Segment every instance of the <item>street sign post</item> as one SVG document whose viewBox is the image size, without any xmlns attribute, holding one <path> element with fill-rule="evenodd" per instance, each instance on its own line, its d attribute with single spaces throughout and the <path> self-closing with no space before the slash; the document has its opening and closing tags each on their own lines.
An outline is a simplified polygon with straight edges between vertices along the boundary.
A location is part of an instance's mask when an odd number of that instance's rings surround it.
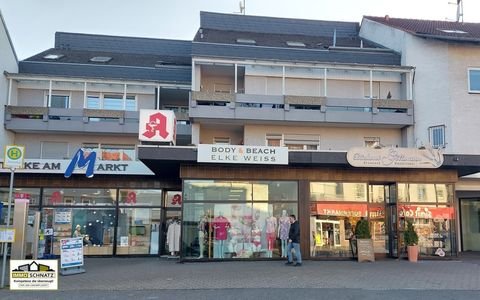
<svg viewBox="0 0 480 300">
<path fill-rule="evenodd" d="M 13 189 L 14 175 L 15 169 L 22 168 L 24 167 L 24 161 L 25 147 L 16 145 L 6 145 L 4 151 L 3 168 L 9 168 L 11 172 L 10 181 L 8 203 L 6 225 L 6 229 L 8 230 L 10 226 L 11 209 L 12 195 Z M 4 242 L 3 253 L 2 273 L 1 278 L 0 288 L 4 288 L 5 284 L 6 261 L 7 257 L 8 246 L 8 242 Z"/>
</svg>

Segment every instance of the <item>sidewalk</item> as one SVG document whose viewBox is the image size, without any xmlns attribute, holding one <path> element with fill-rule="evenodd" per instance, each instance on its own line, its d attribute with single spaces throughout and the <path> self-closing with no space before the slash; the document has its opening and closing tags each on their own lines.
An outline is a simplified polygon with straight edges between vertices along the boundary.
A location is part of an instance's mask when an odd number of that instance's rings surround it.
<svg viewBox="0 0 480 300">
<path fill-rule="evenodd" d="M 302 267 L 285 266 L 283 261 L 243 261 L 192 263 L 181 263 L 153 258 L 86 258 L 85 263 L 86 273 L 68 276 L 59 276 L 59 290 L 66 291 L 95 290 L 149 290 L 196 289 L 278 288 L 309 288 L 386 290 L 393 289 L 440 290 L 472 290 L 480 291 L 480 258 L 470 257 L 466 260 L 426 261 L 411 263 L 405 260 L 384 260 L 371 263 L 358 263 L 354 261 L 305 261 Z"/>
</svg>

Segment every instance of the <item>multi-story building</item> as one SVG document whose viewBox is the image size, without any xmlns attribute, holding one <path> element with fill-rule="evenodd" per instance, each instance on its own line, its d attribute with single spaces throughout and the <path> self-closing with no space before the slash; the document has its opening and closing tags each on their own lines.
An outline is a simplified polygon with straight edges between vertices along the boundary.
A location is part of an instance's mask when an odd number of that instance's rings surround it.
<svg viewBox="0 0 480 300">
<path fill-rule="evenodd" d="M 19 70 L 5 68 L 8 91 L 5 95 L 4 125 L 13 142 L 26 148 L 25 169 L 15 171 L 15 197 L 29 197 L 31 210 L 42 210 L 42 232 L 49 234 L 41 238 L 40 254 L 59 254 L 59 241 L 62 237 L 85 236 L 85 255 L 163 254 L 166 220 L 180 214 L 180 203 L 167 201 L 180 193 L 179 179 L 156 176 L 138 159 L 136 148 L 138 143 L 139 109 L 166 109 L 175 111 L 177 119 L 177 145 L 187 145 L 192 140 L 188 114 L 188 100 L 191 76 L 191 41 L 123 37 L 57 32 L 55 38 L 55 47 L 44 51 L 19 63 Z M 88 179 L 79 171 L 64 175 L 69 166 L 79 166 L 96 164 Z M 8 169 L 0 175 L 2 203 L 8 203 Z"/>
<path fill-rule="evenodd" d="M 0 59 L 0 70 L 9 72 L 14 73 L 18 72 L 18 62 L 14 48 L 11 40 L 4 20 L 0 10 L 0 57 L 3 59 Z M 0 145 L 7 145 L 13 143 L 13 133 L 5 130 L 0 128 Z M 8 82 L 3 76 L 0 80 L 0 94 L 2 98 L 2 106 L 6 104 L 6 100 L 8 96 L 7 92 L 9 91 Z M 1 157 L 5 156 L 4 155 L 4 149 L 2 146 L 0 150 Z M 0 120 L 2 124 L 4 121 L 4 116 L 0 114 Z"/>
<path fill-rule="evenodd" d="M 139 156 L 154 172 L 161 172 L 165 163 L 169 163 L 173 170 L 180 169 L 184 197 L 183 208 L 182 257 L 186 259 L 265 258 L 285 256 L 285 215 L 293 214 L 300 216 L 302 253 L 311 258 L 344 258 L 353 256 L 351 237 L 356 223 L 361 217 L 370 218 L 374 242 L 374 251 L 377 256 L 400 256 L 403 248 L 401 238 L 406 218 L 415 218 L 420 236 L 420 249 L 423 256 L 433 256 L 439 246 L 449 255 L 456 254 L 453 186 L 468 164 L 457 157 L 444 156 L 433 148 L 417 149 L 414 123 L 416 112 L 413 89 L 415 67 L 403 64 L 401 55 L 394 50 L 379 46 L 359 36 L 360 26 L 356 23 L 289 19 L 223 14 L 202 12 L 200 26 L 192 44 L 192 88 L 189 105 L 189 113 L 192 124 L 192 143 L 197 147 L 139 147 Z M 441 229 L 442 239 L 435 235 L 422 224 Z"/>
<path fill-rule="evenodd" d="M 361 26 L 360 36 L 373 42 L 397 51 L 402 57 L 402 65 L 415 66 L 414 102 L 415 110 L 415 120 L 414 135 L 419 143 L 429 143 L 436 148 L 442 148 L 445 153 L 479 155 L 480 141 L 474 138 L 479 126 L 480 74 L 480 23 L 471 23 L 393 18 L 386 16 L 384 17 L 364 17 Z M 480 251 L 479 215 L 480 205 L 480 183 L 478 174 L 461 178 L 456 185 L 456 202 L 459 251 Z"/>
</svg>

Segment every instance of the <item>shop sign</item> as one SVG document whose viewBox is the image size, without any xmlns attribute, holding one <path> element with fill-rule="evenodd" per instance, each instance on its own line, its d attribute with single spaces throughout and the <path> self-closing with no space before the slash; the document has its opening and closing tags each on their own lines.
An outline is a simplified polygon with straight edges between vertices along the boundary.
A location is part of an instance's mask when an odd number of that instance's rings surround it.
<svg viewBox="0 0 480 300">
<path fill-rule="evenodd" d="M 58 290 L 58 260 L 10 260 L 10 290 Z"/>
<path fill-rule="evenodd" d="M 282 165 L 288 165 L 288 147 L 251 146 L 201 144 L 198 145 L 197 158 L 197 162 L 216 163 L 241 164 L 259 164 Z"/>
<path fill-rule="evenodd" d="M 0 243 L 14 243 L 15 241 L 15 229 L 13 228 L 0 228 Z"/>
<path fill-rule="evenodd" d="M 139 127 L 139 141 L 162 142 L 167 142 L 175 144 L 176 136 L 176 119 L 175 115 L 173 111 L 165 110 L 147 110 L 144 109 L 140 110 Z"/>
<path fill-rule="evenodd" d="M 182 193 L 180 192 L 168 192 L 167 195 L 166 203 L 166 207 L 179 207 L 179 209 L 182 205 Z"/>
<path fill-rule="evenodd" d="M 69 224 L 71 223 L 72 209 L 66 208 L 58 208 L 55 210 L 55 214 L 54 219 L 55 224 Z"/>
<path fill-rule="evenodd" d="M 454 212 L 452 207 L 430 207 L 424 206 L 404 205 L 400 205 L 398 208 L 400 218 L 408 218 L 431 219 L 453 219 Z"/>
<path fill-rule="evenodd" d="M 336 216 L 349 217 L 367 217 L 367 204 L 338 204 L 320 203 L 312 204 L 311 208 L 311 212 L 315 214 L 324 215 Z"/>
<path fill-rule="evenodd" d="M 154 175 L 154 173 L 140 161 L 118 161 L 96 160 L 93 168 L 94 174 L 115 175 Z M 71 162 L 71 160 L 60 160 L 38 159 L 26 159 L 24 163 L 24 169 L 15 169 L 15 173 L 31 173 L 54 174 L 65 174 L 67 168 Z M 76 165 L 73 170 L 73 174 L 85 174 L 86 170 Z M 2 163 L 0 161 L 0 173 L 10 172 L 9 168 L 4 168 Z"/>
<path fill-rule="evenodd" d="M 409 148 L 382 148 L 378 149 L 366 147 L 354 147 L 347 152 L 347 160 L 350 165 L 354 167 L 396 168 L 438 168 L 443 164 L 444 158 L 439 149 L 434 149 L 430 147 L 425 149 Z"/>
<path fill-rule="evenodd" d="M 84 262 L 83 255 L 83 237 L 78 237 L 74 238 L 60 239 L 61 247 L 61 268 L 67 268 L 74 267 L 83 266 Z"/>
</svg>

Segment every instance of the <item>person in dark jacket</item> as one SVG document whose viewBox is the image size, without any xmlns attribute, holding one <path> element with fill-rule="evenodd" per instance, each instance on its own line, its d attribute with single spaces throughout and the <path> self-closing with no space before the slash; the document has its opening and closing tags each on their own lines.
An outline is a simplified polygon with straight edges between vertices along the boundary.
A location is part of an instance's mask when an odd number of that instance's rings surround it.
<svg viewBox="0 0 480 300">
<path fill-rule="evenodd" d="M 296 219 L 295 215 L 290 215 L 290 220 L 291 224 L 289 232 L 289 237 L 287 249 L 288 260 L 286 264 L 287 265 L 292 265 L 293 263 L 292 252 L 292 247 L 295 251 L 295 255 L 297 259 L 295 266 L 301 266 L 302 264 L 302 259 L 300 249 L 300 227 L 299 223 Z"/>
</svg>

